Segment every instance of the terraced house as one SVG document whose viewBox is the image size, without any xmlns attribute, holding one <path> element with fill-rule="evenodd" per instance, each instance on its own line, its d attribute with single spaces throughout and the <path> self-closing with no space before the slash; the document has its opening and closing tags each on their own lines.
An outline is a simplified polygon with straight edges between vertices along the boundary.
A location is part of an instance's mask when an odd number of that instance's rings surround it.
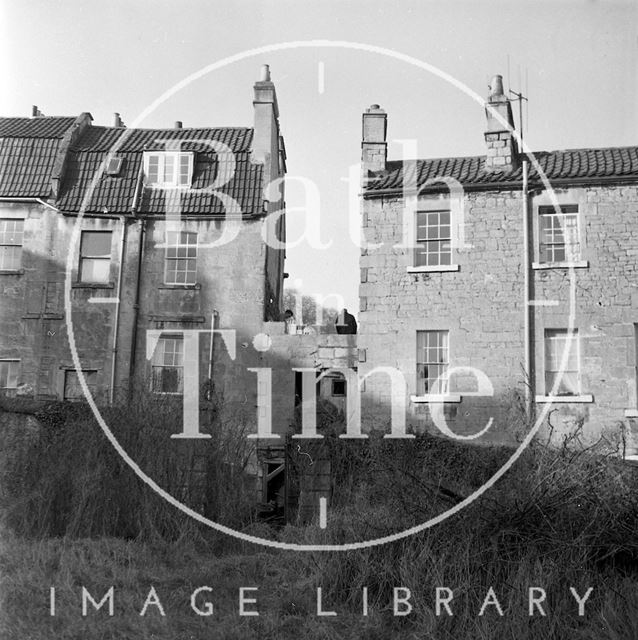
<svg viewBox="0 0 638 640">
<path fill-rule="evenodd" d="M 115 126 L 94 126 L 89 112 L 75 117 L 43 117 L 36 109 L 32 118 L 0 118 L 0 364 L 0 386 L 6 393 L 43 398 L 75 399 L 83 396 L 69 344 L 71 337 L 86 381 L 98 404 L 116 400 L 139 385 L 154 392 L 179 394 L 195 381 L 196 367 L 185 368 L 185 330 L 229 329 L 236 331 L 236 341 L 227 346 L 221 337 L 202 332 L 199 346 L 199 383 L 213 379 L 218 388 L 236 399 L 238 385 L 244 402 L 247 388 L 256 396 L 256 383 L 248 368 L 259 364 L 259 353 L 253 349 L 235 349 L 237 344 L 250 343 L 266 321 L 279 320 L 282 302 L 285 228 L 283 189 L 279 200 L 266 199 L 263 188 L 286 173 L 285 150 L 280 130 L 277 97 L 266 66 L 254 88 L 254 127 L 184 128 L 179 122 L 171 129 L 127 129 L 116 113 Z M 65 276 L 70 273 L 68 298 L 72 322 L 65 315 Z M 147 342 L 147 329 L 160 332 Z"/>
<path fill-rule="evenodd" d="M 442 428 L 468 438 L 486 430 L 481 439 L 511 442 L 522 435 L 516 432 L 517 417 L 527 409 L 538 415 L 551 402 L 545 424 L 556 436 L 579 430 L 584 441 L 625 436 L 627 451 L 635 447 L 631 437 L 638 417 L 637 372 L 638 318 L 638 147 L 535 152 L 535 163 L 520 153 L 514 136 L 511 106 L 498 75 L 492 83 L 485 134 L 486 153 L 482 156 L 394 161 L 387 159 L 387 114 L 375 104 L 363 114 L 363 230 L 369 244 L 361 254 L 359 347 L 364 355 L 359 371 L 364 375 L 380 365 L 399 369 L 407 386 L 390 385 L 386 376 L 372 375 L 364 383 L 368 420 L 389 418 L 380 408 L 405 402 L 414 429 Z"/>
</svg>

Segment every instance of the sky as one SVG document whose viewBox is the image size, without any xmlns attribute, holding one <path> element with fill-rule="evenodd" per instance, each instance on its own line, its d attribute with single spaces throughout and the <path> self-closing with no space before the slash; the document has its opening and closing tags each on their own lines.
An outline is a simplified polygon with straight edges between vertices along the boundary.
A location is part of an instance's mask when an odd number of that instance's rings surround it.
<svg viewBox="0 0 638 640">
<path fill-rule="evenodd" d="M 340 295 L 351 312 L 358 310 L 359 252 L 349 233 L 353 188 L 347 180 L 350 169 L 361 160 L 361 113 L 374 102 L 388 111 L 388 158 L 399 158 L 407 139 L 419 158 L 484 154 L 484 107 L 444 78 L 451 78 L 484 97 L 492 75 L 502 73 L 506 89 L 525 92 L 529 100 L 524 121 L 525 140 L 535 150 L 638 145 L 637 63 L 638 35 L 638 2 L 616 0 L 513 1 L 335 0 L 240 0 L 217 2 L 198 0 L 111 0 L 104 2 L 81 0 L 4 0 L 0 2 L 0 116 L 29 116 L 34 103 L 47 115 L 75 115 L 88 110 L 98 125 L 111 125 L 116 111 L 129 126 L 159 97 L 192 74 L 220 60 L 261 47 L 296 41 L 356 42 L 414 58 L 431 67 L 429 71 L 389 55 L 338 45 L 327 47 L 303 46 L 253 55 L 201 76 L 174 94 L 137 125 L 145 127 L 171 127 L 176 119 L 188 126 L 252 126 L 252 86 L 262 64 L 269 63 L 277 92 L 281 127 L 287 151 L 288 248 L 286 266 L 289 284 L 297 283 L 305 294 Z M 302 237 L 310 221 L 319 222 L 324 248 L 313 248 Z M 312 184 L 320 202 L 312 207 Z"/>
</svg>

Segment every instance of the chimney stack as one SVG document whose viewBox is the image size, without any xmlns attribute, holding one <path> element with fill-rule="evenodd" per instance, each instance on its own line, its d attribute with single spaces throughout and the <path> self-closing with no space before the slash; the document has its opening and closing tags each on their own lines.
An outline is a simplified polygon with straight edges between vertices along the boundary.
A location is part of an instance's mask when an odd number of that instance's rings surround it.
<svg viewBox="0 0 638 640">
<path fill-rule="evenodd" d="M 500 115 L 509 127 L 498 120 L 490 109 L 486 108 L 487 128 L 485 135 L 487 150 L 485 165 L 485 171 L 508 173 L 516 169 L 519 161 L 517 144 L 513 134 L 514 124 L 510 100 L 504 95 L 502 75 L 495 75 L 491 83 L 487 101 L 487 105 Z"/>
<path fill-rule="evenodd" d="M 32 112 L 31 117 L 43 117 L 44 115 L 39 109 L 37 106 L 38 105 L 33 105 L 32 108 Z"/>
<path fill-rule="evenodd" d="M 178 120 L 179 121 L 175 121 L 174 126 L 175 129 L 182 129 L 183 127 L 183 122 Z"/>
<path fill-rule="evenodd" d="M 275 87 L 271 79 L 269 65 L 261 65 L 260 78 L 254 85 L 254 128 L 251 158 L 252 162 L 264 164 L 266 185 L 279 174 L 280 165 L 279 150 L 279 113 Z"/>
<path fill-rule="evenodd" d="M 124 123 L 120 116 L 119 112 L 115 112 L 114 115 L 114 127 L 119 128 L 125 127 Z"/>
<path fill-rule="evenodd" d="M 364 179 L 366 178 L 369 172 L 375 172 L 384 171 L 386 167 L 387 153 L 387 144 L 386 140 L 387 130 L 387 113 L 377 104 L 373 104 L 363 113 L 362 120 L 362 167 Z"/>
</svg>

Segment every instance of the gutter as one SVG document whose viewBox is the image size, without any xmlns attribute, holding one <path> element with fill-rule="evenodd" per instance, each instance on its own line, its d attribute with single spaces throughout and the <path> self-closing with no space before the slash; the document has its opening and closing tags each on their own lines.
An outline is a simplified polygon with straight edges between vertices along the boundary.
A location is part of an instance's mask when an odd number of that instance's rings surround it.
<svg viewBox="0 0 638 640">
<path fill-rule="evenodd" d="M 27 202 L 38 203 L 57 212 L 61 211 L 56 207 L 50 204 L 38 197 L 0 197 L 0 202 Z"/>
</svg>

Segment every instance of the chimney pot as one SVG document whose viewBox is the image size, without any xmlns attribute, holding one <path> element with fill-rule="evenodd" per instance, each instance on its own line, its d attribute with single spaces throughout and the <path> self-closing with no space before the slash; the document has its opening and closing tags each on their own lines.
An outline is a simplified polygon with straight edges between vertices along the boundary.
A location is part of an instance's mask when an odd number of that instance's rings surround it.
<svg viewBox="0 0 638 640">
<path fill-rule="evenodd" d="M 174 126 L 175 129 L 182 129 L 183 127 L 183 122 L 178 120 L 179 121 L 175 121 Z"/>
<path fill-rule="evenodd" d="M 265 64 L 261 66 L 260 78 L 259 82 L 270 82 L 271 80 L 269 65 Z"/>
<path fill-rule="evenodd" d="M 490 86 L 490 90 L 488 98 L 489 101 L 501 101 L 505 98 L 504 94 L 503 83 L 502 75 L 496 74 L 492 79 Z"/>
</svg>

